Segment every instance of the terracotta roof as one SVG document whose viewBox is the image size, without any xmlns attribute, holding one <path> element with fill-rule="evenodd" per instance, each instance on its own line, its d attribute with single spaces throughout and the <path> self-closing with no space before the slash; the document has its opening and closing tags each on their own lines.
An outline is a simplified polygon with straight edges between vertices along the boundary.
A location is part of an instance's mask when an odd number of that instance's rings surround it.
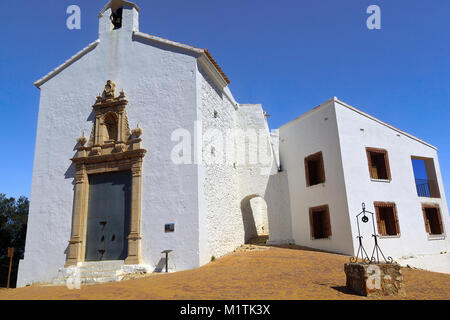
<svg viewBox="0 0 450 320">
<path fill-rule="evenodd" d="M 205 50 L 205 53 L 210 61 L 211 61 L 218 71 L 220 73 L 227 83 L 228 84 L 230 84 L 230 80 L 229 79 L 220 67 L 212 56 L 207 49 L 203 49 Z"/>
</svg>

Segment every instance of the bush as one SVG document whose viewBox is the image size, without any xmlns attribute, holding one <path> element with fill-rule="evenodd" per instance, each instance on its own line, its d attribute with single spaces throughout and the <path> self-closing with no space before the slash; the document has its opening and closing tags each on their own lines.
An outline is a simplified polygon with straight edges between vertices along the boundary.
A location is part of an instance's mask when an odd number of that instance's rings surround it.
<svg viewBox="0 0 450 320">
<path fill-rule="evenodd" d="M 29 203 L 28 199 L 25 197 L 20 197 L 17 201 L 13 198 L 7 198 L 5 194 L 0 194 L 0 287 L 6 287 L 10 260 L 7 256 L 8 247 L 14 247 L 15 250 L 12 267 L 10 287 L 15 287 L 16 285 L 19 260 L 23 259 L 27 226 Z"/>
</svg>

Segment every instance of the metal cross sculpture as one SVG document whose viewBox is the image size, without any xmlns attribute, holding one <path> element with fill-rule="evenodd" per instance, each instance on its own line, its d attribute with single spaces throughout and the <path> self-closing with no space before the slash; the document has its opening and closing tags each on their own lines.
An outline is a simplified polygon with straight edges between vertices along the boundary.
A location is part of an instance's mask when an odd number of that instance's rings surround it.
<svg viewBox="0 0 450 320">
<path fill-rule="evenodd" d="M 368 264 L 373 263 L 380 263 L 380 255 L 384 259 L 385 263 L 394 263 L 393 258 L 389 256 L 386 258 L 378 244 L 378 239 L 379 235 L 376 233 L 374 217 L 374 213 L 365 210 L 365 203 L 362 203 L 362 211 L 356 215 L 358 231 L 358 235 L 357 237 L 359 241 L 359 246 L 356 257 L 351 257 L 350 262 L 354 263 L 358 261 L 358 257 L 361 256 L 360 258 L 363 262 Z M 374 240 L 374 246 L 371 257 L 369 257 L 362 243 L 362 238 L 360 230 L 360 219 L 364 223 L 369 223 L 369 218 L 367 214 L 371 214 L 371 218 L 373 227 L 373 232 L 372 236 Z"/>
</svg>

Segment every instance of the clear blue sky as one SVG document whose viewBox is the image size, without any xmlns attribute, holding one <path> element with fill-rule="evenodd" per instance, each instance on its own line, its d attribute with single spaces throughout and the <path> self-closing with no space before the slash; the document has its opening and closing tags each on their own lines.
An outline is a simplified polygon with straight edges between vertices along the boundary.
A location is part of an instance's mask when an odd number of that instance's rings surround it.
<svg viewBox="0 0 450 320">
<path fill-rule="evenodd" d="M 450 0 L 385 0 L 324 0 L 292 1 L 230 0 L 226 1 L 204 0 L 136 0 L 140 8 L 140 31 L 196 46 L 209 49 L 231 80 L 230 87 L 236 99 L 243 103 L 262 103 L 271 116 L 269 120 L 271 128 L 276 128 L 334 96 L 370 114 L 438 147 L 441 167 L 448 196 L 450 188 L 450 105 Z M 29 195 L 32 175 L 39 97 L 39 91 L 31 84 L 56 67 L 98 37 L 97 14 L 108 0 L 52 0 L 35 1 L 15 0 L 2 2 L 0 66 L 0 133 L 2 144 L 0 148 L 0 192 L 10 196 Z M 66 27 L 66 8 L 72 4 L 80 5 L 82 12 L 82 29 L 69 31 Z M 366 9 L 371 3 L 381 7 L 381 30 L 368 30 L 366 26 Z"/>
</svg>

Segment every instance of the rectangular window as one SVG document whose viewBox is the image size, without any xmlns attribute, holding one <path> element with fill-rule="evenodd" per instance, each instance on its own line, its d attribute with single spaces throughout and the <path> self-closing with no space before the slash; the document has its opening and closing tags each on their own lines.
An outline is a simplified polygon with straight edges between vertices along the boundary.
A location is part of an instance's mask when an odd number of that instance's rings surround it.
<svg viewBox="0 0 450 320">
<path fill-rule="evenodd" d="M 323 160 L 322 151 L 317 153 L 309 156 L 305 158 L 305 168 L 306 182 L 307 186 L 311 186 L 326 182 L 325 181 L 325 173 Z"/>
<path fill-rule="evenodd" d="M 374 205 L 376 213 L 376 217 L 378 229 L 378 233 L 383 236 L 395 236 L 400 234 L 400 230 L 396 207 L 395 203 L 385 202 L 375 202 Z"/>
<path fill-rule="evenodd" d="M 437 177 L 433 158 L 428 158 L 412 156 L 411 158 L 412 162 L 413 170 L 417 193 L 418 197 L 440 198 L 440 193 L 437 181 Z"/>
<path fill-rule="evenodd" d="M 440 209 L 438 205 L 432 204 L 423 204 L 422 207 L 425 225 L 426 232 L 431 235 L 442 235 L 444 232 L 444 230 L 441 217 Z"/>
<path fill-rule="evenodd" d="M 315 207 L 309 209 L 310 221 L 311 237 L 314 239 L 319 239 L 328 238 L 332 235 L 331 230 L 330 216 L 328 204 L 323 206 Z"/>
<path fill-rule="evenodd" d="M 366 148 L 367 155 L 369 168 L 370 176 L 373 179 L 387 180 L 391 180 L 390 168 L 389 167 L 388 153 L 386 150 L 382 149 L 370 148 Z"/>
</svg>

